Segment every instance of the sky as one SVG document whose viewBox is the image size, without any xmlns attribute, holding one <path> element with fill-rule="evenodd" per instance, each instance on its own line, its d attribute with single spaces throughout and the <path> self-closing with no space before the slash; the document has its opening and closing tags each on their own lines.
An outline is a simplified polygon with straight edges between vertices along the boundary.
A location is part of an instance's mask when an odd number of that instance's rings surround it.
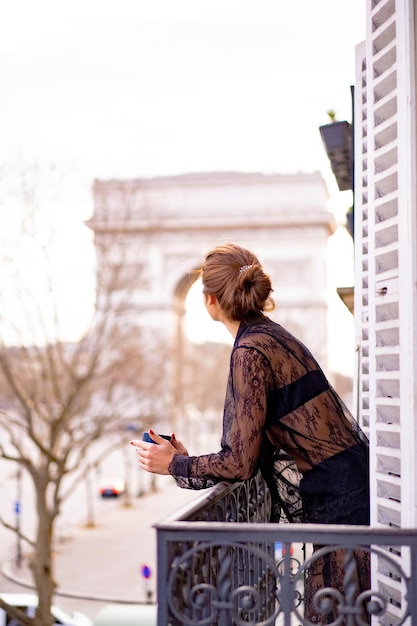
<svg viewBox="0 0 417 626">
<path fill-rule="evenodd" d="M 315 171 L 326 163 L 317 126 L 328 121 L 326 111 L 333 108 L 340 119 L 351 119 L 350 87 L 354 78 L 354 46 L 365 37 L 363 0 L 167 0 L 74 0 L 64 3 L 53 0 L 15 0 L 3 6 L 0 24 L 1 115 L 0 120 L 0 163 L 16 157 L 26 162 L 41 161 L 78 170 L 88 178 L 124 178 L 216 170 L 278 172 Z"/>
<path fill-rule="evenodd" d="M 91 188 L 94 179 L 133 178 L 203 171 L 229 171 L 283 173 L 322 171 L 334 196 L 334 210 L 342 217 L 347 207 L 336 190 L 318 128 L 329 121 L 327 110 L 335 110 L 338 119 L 352 119 L 350 86 L 354 83 L 355 45 L 365 38 L 365 9 L 363 0 L 126 0 L 72 0 L 64 3 L 53 0 L 14 0 L 3 5 L 0 16 L 0 208 L 3 226 L 13 212 L 1 189 L 17 171 L 54 173 L 55 182 L 65 176 L 65 195 L 49 204 L 59 229 L 63 232 L 62 249 L 70 250 L 78 236 L 81 246 L 91 245 L 81 223 L 93 213 Z M 67 256 L 66 275 L 75 268 L 78 279 L 82 272 L 81 258 Z"/>
</svg>

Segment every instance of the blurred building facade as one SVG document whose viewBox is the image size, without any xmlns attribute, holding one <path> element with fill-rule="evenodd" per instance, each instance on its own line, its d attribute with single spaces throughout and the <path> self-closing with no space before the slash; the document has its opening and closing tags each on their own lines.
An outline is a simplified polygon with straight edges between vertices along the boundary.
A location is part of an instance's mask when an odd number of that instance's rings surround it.
<svg viewBox="0 0 417 626">
<path fill-rule="evenodd" d="M 195 272 L 201 265 L 206 252 L 219 243 L 234 242 L 255 251 L 272 279 L 276 309 L 272 316 L 303 340 L 327 370 L 329 296 L 328 283 L 328 239 L 335 229 L 334 215 L 327 208 L 328 191 L 321 174 L 270 175 L 245 173 L 221 172 L 159 177 L 151 179 L 96 181 L 94 187 L 95 211 L 88 225 L 94 230 L 98 272 L 102 254 L 123 265 L 121 288 L 128 285 L 131 291 L 132 313 L 138 324 L 160 334 L 164 333 L 171 347 L 173 396 L 178 412 L 182 411 L 184 331 L 185 298 L 190 287 L 199 275 Z"/>
</svg>

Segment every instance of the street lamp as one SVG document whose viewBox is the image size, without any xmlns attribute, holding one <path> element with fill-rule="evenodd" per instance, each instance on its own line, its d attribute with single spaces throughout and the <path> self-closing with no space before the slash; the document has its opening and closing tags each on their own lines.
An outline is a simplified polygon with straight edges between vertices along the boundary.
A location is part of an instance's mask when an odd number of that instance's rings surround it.
<svg viewBox="0 0 417 626">
<path fill-rule="evenodd" d="M 319 129 L 331 167 L 340 191 L 353 190 L 353 158 L 352 135 L 352 125 L 346 121 L 334 121 L 329 124 L 320 126 Z"/>
<path fill-rule="evenodd" d="M 15 516 L 16 538 L 16 566 L 20 569 L 22 562 L 21 537 L 20 526 L 21 512 L 22 490 L 22 469 L 19 465 L 16 475 L 17 485 L 16 499 L 14 508 Z"/>
<path fill-rule="evenodd" d="M 353 125 L 346 121 L 336 121 L 334 111 L 328 111 L 331 123 L 319 126 L 321 136 L 331 167 L 333 173 L 340 191 L 354 190 L 354 159 L 353 136 Z M 354 310 L 354 287 L 338 288 L 338 294 L 351 313 L 353 314 Z M 347 229 L 354 240 L 354 200 L 352 205 L 346 214 L 347 225 Z"/>
</svg>

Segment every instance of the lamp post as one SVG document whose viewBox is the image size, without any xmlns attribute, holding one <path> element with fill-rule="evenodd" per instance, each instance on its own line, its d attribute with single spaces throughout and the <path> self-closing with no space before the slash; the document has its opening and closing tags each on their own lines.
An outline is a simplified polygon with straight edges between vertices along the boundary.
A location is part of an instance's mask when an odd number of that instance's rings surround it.
<svg viewBox="0 0 417 626">
<path fill-rule="evenodd" d="M 332 171 L 335 177 L 340 191 L 349 190 L 353 190 L 353 159 L 352 136 L 352 125 L 346 121 L 334 121 L 329 124 L 323 125 L 319 127 L 320 134 L 328 157 L 330 162 Z"/>
<path fill-rule="evenodd" d="M 16 542 L 16 566 L 20 569 L 22 562 L 21 537 L 20 529 L 21 513 L 22 487 L 22 469 L 19 465 L 16 475 L 17 484 L 16 495 L 16 499 L 14 508 L 16 533 L 17 537 Z"/>
</svg>

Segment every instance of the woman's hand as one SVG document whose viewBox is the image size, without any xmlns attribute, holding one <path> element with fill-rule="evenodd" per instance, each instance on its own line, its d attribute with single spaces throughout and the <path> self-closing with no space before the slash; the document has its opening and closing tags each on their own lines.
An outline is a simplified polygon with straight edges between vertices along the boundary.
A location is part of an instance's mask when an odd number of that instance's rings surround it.
<svg viewBox="0 0 417 626">
<path fill-rule="evenodd" d="M 174 433 L 171 438 L 171 442 L 155 433 L 151 429 L 147 432 L 155 443 L 150 443 L 139 440 L 131 440 L 131 445 L 135 446 L 138 457 L 138 463 L 141 468 L 149 472 L 164 475 L 169 474 L 168 468 L 175 454 L 180 454 L 189 455 L 183 444 L 177 440 Z"/>
<path fill-rule="evenodd" d="M 175 434 L 173 433 L 171 437 L 171 443 L 175 448 L 178 454 L 182 455 L 189 456 L 189 454 L 187 450 L 181 441 L 177 440 Z"/>
</svg>

